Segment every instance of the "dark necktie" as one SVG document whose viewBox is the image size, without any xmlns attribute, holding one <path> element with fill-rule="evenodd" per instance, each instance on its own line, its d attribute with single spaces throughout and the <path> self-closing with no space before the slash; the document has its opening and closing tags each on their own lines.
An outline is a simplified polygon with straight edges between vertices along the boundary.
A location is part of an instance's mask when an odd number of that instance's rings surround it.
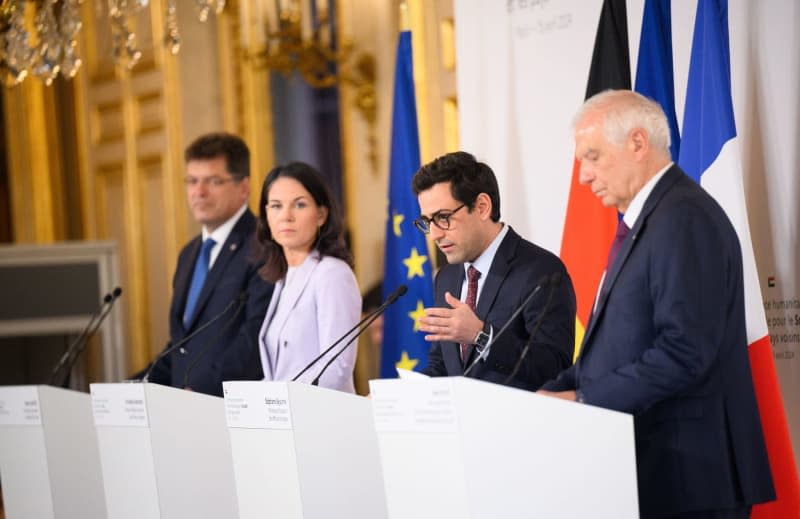
<svg viewBox="0 0 800 519">
<path fill-rule="evenodd" d="M 211 250 L 216 243 L 212 238 L 208 238 L 203 242 L 201 250 L 197 258 L 185 307 L 183 319 L 184 327 L 188 329 L 190 323 L 201 291 L 208 273 Z"/>
<path fill-rule="evenodd" d="M 621 246 L 630 230 L 624 221 L 621 218 L 618 223 L 617 231 L 608 256 L 608 260 L 606 268 L 606 275 L 607 277 L 620 250 Z"/>
<path fill-rule="evenodd" d="M 468 286 L 467 291 L 467 296 L 465 302 L 474 312 L 476 308 L 478 281 L 482 273 L 472 266 L 470 266 L 467 271 Z M 460 344 L 462 362 L 466 363 L 469 351 L 470 344 L 466 343 Z"/>
</svg>

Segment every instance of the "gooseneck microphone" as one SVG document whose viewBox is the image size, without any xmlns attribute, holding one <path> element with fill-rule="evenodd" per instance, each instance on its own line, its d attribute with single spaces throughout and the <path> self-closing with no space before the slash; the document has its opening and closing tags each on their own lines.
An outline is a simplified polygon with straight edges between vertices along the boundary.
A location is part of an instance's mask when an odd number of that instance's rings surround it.
<svg viewBox="0 0 800 519">
<path fill-rule="evenodd" d="M 401 285 L 401 287 L 392 294 L 381 307 L 378 308 L 358 330 L 344 346 L 329 359 L 322 369 L 311 383 L 314 386 L 318 386 L 321 377 L 328 368 L 371 324 L 374 321 L 392 304 L 400 297 L 406 293 L 407 289 L 405 285 Z"/>
<path fill-rule="evenodd" d="M 392 304 L 408 290 L 406 285 L 400 285 L 378 308 L 369 313 L 357 323 L 341 337 L 335 341 L 332 345 L 327 348 L 300 371 L 291 381 L 296 381 L 307 371 L 351 334 L 357 328 L 362 327 L 350 341 L 333 357 L 335 358 L 348 347 L 350 343 L 362 333 L 370 323 L 380 315 Z M 319 374 L 315 380 L 318 384 Z M 326 365 L 322 372 L 328 366 Z"/>
<path fill-rule="evenodd" d="M 552 276 L 546 275 L 542 277 L 534 288 L 526 298 L 512 314 L 499 331 L 493 335 L 492 339 L 468 367 L 464 372 L 464 376 L 467 376 L 477 364 L 488 356 L 491 348 L 501 335 L 508 329 L 510 325 L 522 312 L 539 292 L 557 275 L 560 276 L 558 272 Z"/>
<path fill-rule="evenodd" d="M 113 291 L 106 294 L 103 298 L 100 307 L 96 310 L 83 330 L 73 342 L 69 346 L 52 370 L 48 383 L 54 386 L 61 370 L 66 367 L 66 375 L 58 385 L 59 386 L 66 382 L 69 372 L 88 343 L 97 331 L 106 317 L 113 307 L 116 299 L 120 297 L 122 290 L 120 287 L 115 287 Z"/>
<path fill-rule="evenodd" d="M 182 387 L 187 388 L 190 374 L 212 346 L 222 337 L 233 324 L 245 306 L 249 295 L 247 291 L 243 291 L 236 297 L 237 308 L 231 317 L 211 340 L 207 341 L 197 353 L 192 361 L 187 367 L 185 371 Z"/>
<path fill-rule="evenodd" d="M 550 283 L 551 284 L 549 293 L 541 314 L 540 314 L 524 347 L 512 371 L 503 383 L 504 385 L 509 383 L 516 375 L 520 368 L 523 361 L 527 355 L 536 335 L 548 312 L 555 292 L 559 285 L 561 280 L 561 272 L 555 272 L 552 277 Z"/>
<path fill-rule="evenodd" d="M 142 378 L 142 383 L 147 383 L 154 368 L 159 361 L 167 355 L 175 351 L 201 332 L 226 315 L 229 310 L 240 300 L 242 294 L 239 294 L 218 314 L 175 343 L 164 349 L 153 361 Z"/>
</svg>

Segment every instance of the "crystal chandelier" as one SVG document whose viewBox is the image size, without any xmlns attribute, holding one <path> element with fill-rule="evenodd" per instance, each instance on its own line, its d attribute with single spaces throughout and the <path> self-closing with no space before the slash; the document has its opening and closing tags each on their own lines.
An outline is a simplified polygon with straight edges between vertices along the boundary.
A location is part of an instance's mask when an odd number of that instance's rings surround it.
<svg viewBox="0 0 800 519">
<path fill-rule="evenodd" d="M 43 80 L 49 86 L 60 72 L 65 77 L 74 77 L 82 63 L 76 51 L 76 39 L 81 27 L 78 9 L 80 0 L 45 0 L 38 5 L 24 0 L 4 0 L 0 9 L 0 66 L 3 70 L 7 84 L 18 84 L 31 74 Z M 37 41 L 36 45 L 31 45 L 31 35 L 26 26 L 27 8 L 35 9 L 33 21 Z"/>
<path fill-rule="evenodd" d="M 6 85 L 17 85 L 31 74 L 50 86 L 59 73 L 66 78 L 74 77 L 82 63 L 77 51 L 77 41 L 81 28 L 79 8 L 82 0 L 0 0 L 0 72 Z M 143 56 L 138 47 L 135 33 L 130 29 L 132 16 L 149 6 L 149 0 L 107 0 L 107 12 L 112 38 L 112 55 L 116 63 L 127 69 L 132 69 Z M 174 55 L 180 50 L 181 40 L 177 20 L 177 0 L 166 0 L 164 45 Z M 221 14 L 225 6 L 225 0 L 194 0 L 198 19 L 204 23 L 211 13 Z M 32 27 L 27 26 L 32 20 Z"/>
<path fill-rule="evenodd" d="M 142 54 L 136 42 L 136 35 L 130 28 L 130 21 L 136 13 L 148 6 L 150 0 L 108 0 L 108 15 L 111 23 L 112 45 L 112 54 L 116 63 L 131 70 L 141 58 Z M 177 21 L 178 17 L 177 0 L 166 0 L 165 26 L 163 43 L 171 54 L 177 55 L 181 45 L 181 38 Z M 221 14 L 225 7 L 227 0 L 194 0 L 197 13 L 197 17 L 200 22 L 206 22 L 212 10 L 216 15 Z"/>
</svg>

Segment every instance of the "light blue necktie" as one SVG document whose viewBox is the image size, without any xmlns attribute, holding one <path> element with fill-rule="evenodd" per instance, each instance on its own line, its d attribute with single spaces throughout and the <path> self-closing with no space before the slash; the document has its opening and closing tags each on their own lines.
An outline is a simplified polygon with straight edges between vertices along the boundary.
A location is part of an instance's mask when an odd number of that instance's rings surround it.
<svg viewBox="0 0 800 519">
<path fill-rule="evenodd" d="M 216 243 L 213 239 L 209 238 L 203 242 L 201 250 L 196 261 L 189 291 L 187 298 L 183 319 L 184 327 L 188 328 L 192 318 L 198 298 L 203 287 L 208 271 L 211 250 Z"/>
</svg>

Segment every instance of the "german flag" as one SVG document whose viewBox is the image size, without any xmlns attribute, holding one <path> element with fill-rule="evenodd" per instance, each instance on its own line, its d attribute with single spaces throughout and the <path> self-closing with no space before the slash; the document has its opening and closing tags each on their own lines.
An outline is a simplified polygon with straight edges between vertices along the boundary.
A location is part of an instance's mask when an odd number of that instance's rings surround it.
<svg viewBox="0 0 800 519">
<path fill-rule="evenodd" d="M 575 359 L 577 358 L 594 301 L 596 291 L 606 264 L 609 249 L 616 231 L 618 215 L 615 209 L 604 207 L 588 188 L 579 184 L 580 161 L 575 160 L 573 169 L 562 241 L 561 258 L 570 273 L 576 293 L 577 302 Z M 609 89 L 631 89 L 631 79 L 626 6 L 625 0 L 604 0 L 597 30 L 586 92 L 587 99 L 600 92 Z"/>
</svg>

